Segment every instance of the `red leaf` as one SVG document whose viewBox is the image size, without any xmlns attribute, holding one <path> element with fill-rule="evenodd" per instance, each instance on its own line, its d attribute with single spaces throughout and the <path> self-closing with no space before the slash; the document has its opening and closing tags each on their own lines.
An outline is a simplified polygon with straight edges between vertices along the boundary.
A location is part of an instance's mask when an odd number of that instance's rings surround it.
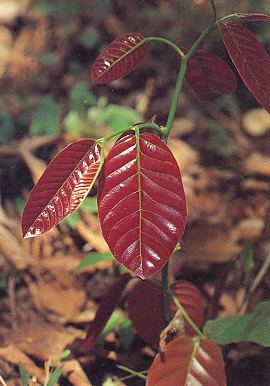
<svg viewBox="0 0 270 386">
<path fill-rule="evenodd" d="M 196 325 L 200 328 L 203 324 L 204 320 L 204 310 L 203 301 L 201 293 L 197 287 L 188 281 L 177 281 L 171 285 L 171 289 L 178 300 L 180 302 Z M 184 324 L 186 333 L 192 336 L 196 334 L 196 333 L 186 320 Z M 172 315 L 179 309 L 177 307 L 171 298 L 170 304 L 170 308 Z"/>
<path fill-rule="evenodd" d="M 270 20 L 270 16 L 265 14 L 259 13 L 240 13 L 237 15 L 239 15 L 243 18 L 250 21 L 265 21 Z"/>
<path fill-rule="evenodd" d="M 128 33 L 121 36 L 116 39 L 98 56 L 93 65 L 92 70 L 92 79 L 94 82 L 104 84 L 123 77 L 132 71 L 144 57 L 148 51 L 149 43 L 138 44 L 145 39 L 141 33 L 133 32 L 135 33 Z"/>
<path fill-rule="evenodd" d="M 232 60 L 243 81 L 260 104 L 270 113 L 270 58 L 266 51 L 253 33 L 245 27 L 238 23 L 228 22 L 227 24 L 219 23 L 219 28 L 223 41 Z"/>
<path fill-rule="evenodd" d="M 22 229 L 24 237 L 31 237 L 36 236 L 48 231 L 55 225 L 59 223 L 62 219 L 76 210 L 91 188 L 93 184 L 100 163 L 99 158 L 99 146 L 95 146 L 93 140 L 84 139 L 74 142 L 66 147 L 52 160 L 39 180 L 32 190 L 23 212 L 22 219 Z"/>
<path fill-rule="evenodd" d="M 130 270 L 143 279 L 147 278 L 157 272 L 165 265 L 184 231 L 187 215 L 185 197 L 179 169 L 175 159 L 169 148 L 157 135 L 149 133 L 140 133 L 136 132 L 122 137 L 114 146 L 109 153 L 105 161 L 102 175 L 99 184 L 98 204 L 100 221 L 103 235 L 116 259 Z"/>
<path fill-rule="evenodd" d="M 120 298 L 122 293 L 131 277 L 130 273 L 124 273 L 118 278 L 108 290 L 103 297 L 100 304 L 96 314 L 95 318 L 89 325 L 87 336 L 84 342 L 82 347 L 82 351 L 88 351 L 93 345 L 105 326 L 110 317 Z"/>
<path fill-rule="evenodd" d="M 166 345 L 165 361 L 162 361 L 159 353 L 155 358 L 148 372 L 146 386 L 190 386 L 194 385 L 221 386 L 226 386 L 226 376 L 224 366 L 224 362 L 221 351 L 215 342 L 209 340 L 203 339 L 201 341 L 197 338 L 193 338 L 186 336 L 180 336 Z"/>
<path fill-rule="evenodd" d="M 207 51 L 200 50 L 195 52 L 189 61 L 185 79 L 190 88 L 198 94 L 203 99 L 210 100 L 217 96 L 216 94 L 226 94 L 233 93 L 237 87 L 237 83 L 235 75 L 232 70 L 224 61 L 214 54 Z"/>
<path fill-rule="evenodd" d="M 162 289 L 150 281 L 138 281 L 129 289 L 128 296 L 128 314 L 139 336 L 147 342 L 155 347 L 158 347 L 160 334 L 165 326 L 165 322 L 163 314 L 162 295 Z M 176 281 L 171 287 L 174 294 L 192 319 L 199 328 L 203 325 L 204 317 L 204 308 L 201 294 L 197 287 L 190 282 L 186 281 Z M 196 334 L 188 322 L 184 321 L 184 325 L 186 333 L 192 336 Z M 171 299 L 170 304 L 171 317 L 173 317 L 177 309 L 177 308 Z M 148 311 L 154 309 L 154 313 Z"/>
<path fill-rule="evenodd" d="M 129 289 L 128 296 L 128 314 L 137 333 L 143 340 L 155 347 L 158 347 L 161 332 L 165 327 L 165 322 L 162 309 L 162 293 L 161 288 L 149 281 L 143 281 L 139 280 Z"/>
</svg>

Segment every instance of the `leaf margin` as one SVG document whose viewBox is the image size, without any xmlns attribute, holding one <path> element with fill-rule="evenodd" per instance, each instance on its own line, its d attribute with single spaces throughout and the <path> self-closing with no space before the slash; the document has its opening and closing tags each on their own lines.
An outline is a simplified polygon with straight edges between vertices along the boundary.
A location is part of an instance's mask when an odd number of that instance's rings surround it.
<svg viewBox="0 0 270 386">
<path fill-rule="evenodd" d="M 21 222 L 22 228 L 23 238 L 28 238 L 37 236 L 45 233 L 55 226 L 59 224 L 62 220 L 73 214 L 81 205 L 91 190 L 95 183 L 99 175 L 104 161 L 104 157 L 102 155 L 102 151 L 99 140 L 85 139 L 81 139 L 71 143 L 66 146 L 59 152 L 55 155 L 49 163 L 37 182 L 33 187 L 26 201 L 21 218 Z M 57 221 L 47 229 L 39 234 L 32 234 L 30 231 L 35 224 L 41 216 L 43 211 L 45 210 L 54 198 L 61 190 L 63 186 L 69 179 L 76 169 L 77 170 L 80 164 L 91 151 L 96 148 L 98 155 L 98 159 L 91 164 L 90 168 L 97 163 L 98 166 L 96 172 L 87 190 L 85 191 L 84 196 L 76 207 L 67 214 L 62 213 L 62 218 L 58 221 Z M 27 226 L 25 217 L 28 213 L 26 212 L 29 210 L 28 206 L 33 198 L 33 194 L 35 193 L 36 189 L 41 182 L 41 184 L 45 183 L 42 180 L 48 172 L 48 168 L 53 166 L 58 157 L 64 154 L 65 151 L 70 150 L 70 147 L 76 144 L 80 143 L 85 141 L 91 143 L 89 148 L 74 166 L 60 186 L 50 199 L 49 198 L 47 203 L 40 212 L 35 218 L 32 222 L 30 226 L 26 227 Z M 70 194 L 72 195 L 77 187 L 77 184 Z"/>
</svg>

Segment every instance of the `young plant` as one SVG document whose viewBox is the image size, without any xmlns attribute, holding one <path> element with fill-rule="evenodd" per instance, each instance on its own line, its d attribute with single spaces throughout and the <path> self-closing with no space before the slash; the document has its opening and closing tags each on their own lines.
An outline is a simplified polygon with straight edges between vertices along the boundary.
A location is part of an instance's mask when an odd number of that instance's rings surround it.
<svg viewBox="0 0 270 386">
<path fill-rule="evenodd" d="M 236 89 L 236 79 L 231 67 L 213 53 L 199 49 L 200 45 L 211 32 L 217 29 L 237 71 L 248 88 L 261 105 L 270 113 L 270 57 L 252 32 L 241 24 L 241 20 L 254 21 L 270 20 L 270 16 L 257 13 L 234 13 L 218 19 L 214 0 L 210 0 L 214 15 L 214 20 L 189 49 L 179 47 L 169 40 L 158 37 L 146 37 L 136 32 L 124 34 L 111 43 L 98 57 L 92 66 L 92 78 L 94 82 L 106 84 L 127 75 L 141 62 L 150 49 L 150 43 L 163 43 L 174 49 L 181 61 L 178 77 L 165 127 L 151 121 L 120 129 L 100 139 L 82 139 L 67 146 L 53 159 L 31 193 L 22 216 L 22 228 L 24 237 L 33 237 L 46 232 L 78 208 L 99 177 L 98 186 L 98 210 L 102 232 L 111 252 L 118 261 L 141 279 L 147 279 L 162 269 L 162 291 L 159 290 L 164 320 L 168 324 L 172 318 L 169 302 L 171 296 L 185 323 L 185 328 L 178 337 L 167 344 L 165 361 L 161 354 L 156 357 L 147 376 L 147 386 L 165 385 L 213 384 L 226 385 L 226 379 L 221 352 L 215 341 L 222 343 L 217 331 L 209 322 L 204 334 L 199 329 L 202 323 L 202 309 L 199 310 L 199 328 L 190 317 L 198 317 L 198 312 L 191 312 L 192 306 L 198 304 L 197 290 L 188 289 L 192 296 L 184 309 L 182 289 L 176 285 L 169 289 L 168 276 L 168 261 L 183 234 L 187 219 L 186 201 L 179 168 L 173 154 L 166 144 L 176 112 L 180 93 L 185 82 L 201 98 L 211 100 L 217 95 L 231 93 Z M 104 300 L 95 320 L 90 327 L 84 349 L 89 349 L 105 324 L 130 277 L 124 273 L 113 286 L 113 301 L 109 304 Z M 112 137 L 118 138 L 105 159 L 105 146 Z"/>
</svg>

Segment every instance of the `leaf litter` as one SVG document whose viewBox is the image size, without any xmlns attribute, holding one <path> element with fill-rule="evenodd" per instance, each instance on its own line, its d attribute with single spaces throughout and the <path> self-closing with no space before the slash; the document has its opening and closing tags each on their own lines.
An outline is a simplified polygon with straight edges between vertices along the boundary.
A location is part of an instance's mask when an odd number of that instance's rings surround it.
<svg viewBox="0 0 270 386">
<path fill-rule="evenodd" d="M 217 305 L 217 316 L 238 315 L 246 296 L 246 291 L 241 280 L 243 273 L 235 266 L 240 253 L 247 242 L 254 246 L 255 266 L 250 273 L 255 275 L 264 260 L 269 246 L 269 223 L 270 153 L 265 145 L 269 140 L 269 114 L 252 106 L 237 117 L 225 107 L 221 113 L 205 106 L 190 114 L 185 114 L 185 108 L 189 108 L 190 98 L 187 93 L 180 107 L 180 115 L 174 124 L 173 138 L 169 144 L 180 167 L 187 198 L 189 221 L 180 251 L 175 253 L 170 271 L 171 278 L 190 275 L 203 291 L 205 304 L 209 305 L 215 301 Z M 112 261 L 95 263 L 81 273 L 75 273 L 76 268 L 85 255 L 92 252 L 108 252 L 108 247 L 102 237 L 97 215 L 81 209 L 78 224 L 74 229 L 64 224 L 35 240 L 22 240 L 19 225 L 20 220 L 13 199 L 1 200 L 0 216 L 0 264 L 2 272 L 7 276 L 6 283 L 13 282 L 8 291 L 1 292 L 0 334 L 1 338 L 0 361 L 6 364 L 3 375 L 10 383 L 16 379 L 17 367 L 20 363 L 43 384 L 45 377 L 43 362 L 56 357 L 68 346 L 74 353 L 74 358 L 65 360 L 63 375 L 73 385 L 91 385 L 96 361 L 113 364 L 119 363 L 140 369 L 148 368 L 154 354 L 146 343 L 136 338 L 128 350 L 124 350 L 117 333 L 112 333 L 89 354 L 78 354 L 78 348 L 83 341 L 88 323 L 93 321 L 103 295 L 118 275 L 119 269 Z M 31 28 L 23 29 L 15 39 L 14 47 L 10 46 L 10 30 L 2 32 L 6 34 L 5 46 L 6 52 L 1 63 L 0 76 L 6 75 L 15 84 L 20 84 L 37 73 L 37 64 L 32 62 L 49 38 L 48 25 L 42 25 L 34 32 L 38 44 L 29 55 L 26 48 L 33 34 Z M 54 155 L 58 148 L 68 144 L 68 136 L 47 137 L 42 135 L 12 142 L 7 145 L 0 145 L 1 167 L 6 168 L 5 159 L 7 155 L 27 165 L 30 178 L 35 182 L 46 166 L 44 159 L 40 158 L 38 149 L 43 149 L 49 144 L 54 147 Z M 237 152 L 218 154 L 219 137 L 210 138 L 209 117 L 216 120 L 232 136 Z M 266 298 L 269 285 L 269 274 L 266 274 L 263 283 L 253 294 L 253 303 Z M 220 296 L 217 290 L 220 271 L 229 267 Z M 29 186 L 25 186 L 20 193 L 25 199 L 29 193 Z M 156 104 L 162 112 L 163 98 L 156 98 Z M 119 306 L 126 312 L 125 295 Z M 135 362 L 131 357 L 131 352 L 138 357 Z M 234 351 L 230 358 L 237 357 Z"/>
</svg>

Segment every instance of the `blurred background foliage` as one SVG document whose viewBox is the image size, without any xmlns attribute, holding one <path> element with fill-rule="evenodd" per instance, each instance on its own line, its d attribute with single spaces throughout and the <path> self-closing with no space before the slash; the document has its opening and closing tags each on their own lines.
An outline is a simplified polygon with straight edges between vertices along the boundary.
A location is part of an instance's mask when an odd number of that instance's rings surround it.
<svg viewBox="0 0 270 386">
<path fill-rule="evenodd" d="M 176 79 L 179 63 L 174 52 L 165 45 L 152 44 L 151 53 L 138 68 L 126 78 L 116 81 L 109 85 L 93 85 L 91 79 L 91 65 L 98 54 L 106 45 L 118 36 L 129 31 L 138 31 L 147 36 L 156 35 L 168 38 L 182 47 L 190 47 L 199 34 L 208 24 L 212 16 L 208 1 L 202 0 L 191 1 L 187 0 L 130 0 L 31 0 L 1 0 L 0 6 L 0 146 L 4 146 L 13 141 L 20 140 L 25 136 L 36 136 L 45 135 L 66 136 L 67 142 L 82 137 L 100 137 L 110 130 L 115 130 L 150 118 L 158 112 L 157 122 L 164 125 L 170 102 L 170 97 Z M 29 188 L 33 185 L 24 165 L 7 149 L 4 157 L 0 157 L 0 193 L 2 197 L 19 196 L 25 184 Z M 210 148 L 218 156 L 226 157 L 233 153 L 234 145 L 230 135 L 218 122 L 212 120 L 207 131 L 198 129 L 188 140 L 195 148 Z M 239 78 L 239 87 L 234 95 L 223 97 L 216 101 L 220 109 L 234 116 L 257 104 Z M 254 11 L 269 12 L 269 2 L 264 0 L 226 1 L 217 0 L 217 7 L 220 15 L 237 11 Z M 198 101 L 188 90 L 183 93 L 176 116 L 189 117 L 196 121 L 200 120 L 200 111 L 208 109 L 209 104 Z M 214 31 L 204 43 L 204 47 L 215 52 L 229 62 L 218 34 Z M 256 30 L 261 40 L 269 47 L 269 29 L 266 23 L 253 23 L 250 27 Z M 39 150 L 38 156 L 46 161 L 52 157 L 55 146 L 48 145 Z M 20 175 L 26 175 L 23 184 Z"/>
<path fill-rule="evenodd" d="M 101 137 L 111 131 L 150 119 L 156 114 L 158 124 L 165 123 L 180 62 L 174 52 L 165 45 L 153 43 L 149 54 L 133 73 L 108 85 L 94 85 L 91 80 L 91 66 L 100 51 L 115 38 L 123 33 L 137 31 L 146 36 L 156 35 L 170 39 L 181 47 L 189 47 L 213 18 L 208 0 L 0 0 L 0 253 L 1 261 L 0 290 L 5 299 L 10 278 L 19 284 L 17 290 L 34 285 L 28 281 L 22 282 L 23 270 L 27 270 L 30 256 L 31 275 L 38 281 L 44 276 L 48 280 L 48 273 L 62 284 L 53 293 L 53 300 L 62 291 L 63 311 L 72 302 L 62 289 L 64 285 L 71 287 L 75 305 L 79 304 L 75 285 L 69 276 L 63 286 L 63 272 L 88 267 L 88 276 L 83 279 L 83 292 L 92 303 L 86 308 L 95 311 L 95 303 L 122 268 L 116 268 L 100 232 L 97 216 L 96 189 L 84 202 L 78 211 L 71 215 L 49 234 L 34 240 L 22 240 L 19 224 L 23 207 L 30 190 L 50 159 L 65 145 L 81 137 Z M 170 145 L 182 169 L 189 208 L 189 220 L 192 233 L 184 248 L 190 261 L 200 253 L 207 260 L 193 266 L 201 270 L 192 277 L 196 283 L 208 285 L 208 280 L 216 276 L 219 282 L 227 262 L 232 272 L 228 281 L 229 291 L 241 289 L 242 271 L 245 270 L 244 283 L 249 282 L 255 262 L 260 265 L 260 259 L 253 259 L 253 248 L 242 255 L 238 266 L 233 266 L 231 260 L 241 249 L 229 231 L 230 226 L 235 232 L 237 223 L 237 237 L 243 242 L 256 242 L 265 223 L 269 228 L 269 197 L 270 155 L 266 158 L 265 151 L 270 135 L 269 113 L 251 110 L 259 106 L 238 76 L 238 89 L 234 94 L 221 97 L 212 102 L 200 101 L 186 87 L 181 96 L 172 132 Z M 270 0 L 216 0 L 219 16 L 234 12 L 270 12 Z M 116 311 L 107 327 L 107 333 L 118 323 L 123 346 L 130 341 L 130 321 Z M 203 47 L 217 54 L 230 64 L 230 60 L 216 31 L 203 43 Z M 270 23 L 246 23 L 256 34 L 270 53 Z M 31 315 L 28 297 L 36 298 L 31 290 L 17 305 L 28 307 L 26 313 Z M 241 374 L 236 360 L 235 375 L 231 369 L 232 385 L 236 385 L 234 378 L 247 374 L 245 365 Z M 8 320 L 15 317 L 9 308 L 0 309 L 0 315 Z M 95 382 L 99 362 L 93 364 L 91 378 Z M 215 262 L 219 268 L 211 272 L 207 267 Z M 136 360 L 133 347 L 132 355 L 127 350 L 127 359 Z M 175 263 L 175 272 L 181 269 L 182 260 Z M 245 385 L 255 385 L 253 378 L 245 381 Z M 147 369 L 144 352 L 142 368 Z M 39 333 L 49 335 L 42 326 Z M 59 273 L 54 272 L 58 263 L 60 267 Z M 47 294 L 40 286 L 42 297 Z M 210 239 L 208 250 L 205 241 Z M 83 309 L 84 299 L 78 309 Z M 44 314 L 49 315 L 46 307 Z"/>
<path fill-rule="evenodd" d="M 82 0 L 34 0 L 1 0 L 0 5 L 0 48 L 1 52 L 0 67 L 1 96 L 0 101 L 0 142 L 4 143 L 24 135 L 57 134 L 66 131 L 75 137 L 100 134 L 99 126 L 107 125 L 112 129 L 135 122 L 140 119 L 139 114 L 150 116 L 158 111 L 160 120 L 165 118 L 169 103 L 168 96 L 174 83 L 179 63 L 168 47 L 156 44 L 151 47 L 151 54 L 138 70 L 127 78 L 116 82 L 109 86 L 94 86 L 91 81 L 91 64 L 99 52 L 112 40 L 120 34 L 130 31 L 139 31 L 146 36 L 157 35 L 168 38 L 181 46 L 189 47 L 212 17 L 207 1 L 174 0 L 168 1 Z M 269 2 L 264 0 L 236 1 L 220 1 L 216 2 L 221 14 L 236 11 L 269 11 Z M 155 79 L 155 91 L 147 113 L 139 103 L 138 94 L 144 91 L 148 79 Z M 207 48 L 223 55 L 224 51 L 217 34 L 213 32 L 205 44 Z M 252 28 L 257 29 L 260 37 L 266 44 L 269 40 L 270 33 L 266 23 L 259 24 L 255 23 Z M 245 105 L 251 96 L 243 96 L 237 103 Z M 131 106 L 124 111 L 114 104 Z M 240 87 L 238 94 L 245 93 Z"/>
<path fill-rule="evenodd" d="M 0 144 L 1 148 L 0 165 L 0 193 L 2 198 L 13 198 L 23 206 L 25 190 L 31 188 L 35 179 L 41 169 L 33 170 L 36 160 L 25 156 L 25 151 L 32 151 L 42 160 L 48 162 L 58 149 L 53 140 L 37 145 L 27 142 L 22 150 L 18 143 L 24 138 L 53 136 L 67 143 L 80 137 L 100 137 L 108 132 L 146 120 L 157 114 L 157 123 L 165 124 L 171 96 L 180 63 L 174 52 L 165 45 L 152 44 L 150 53 L 140 66 L 126 78 L 113 82 L 109 85 L 94 85 L 91 80 L 91 65 L 101 50 L 116 37 L 129 31 L 138 31 L 147 36 L 156 35 L 170 39 L 181 47 L 189 47 L 208 24 L 212 17 L 208 0 L 130 0 L 47 0 L 0 0 Z M 183 138 L 198 151 L 210 151 L 208 158 L 203 160 L 206 164 L 224 164 L 237 151 L 234 139 L 218 118 L 218 110 L 236 119 L 245 111 L 258 105 L 239 78 L 239 86 L 235 94 L 218 98 L 214 104 L 200 101 L 187 89 L 183 91 L 176 116 L 191 119 L 197 130 Z M 219 16 L 237 11 L 251 11 L 270 12 L 269 0 L 252 0 L 234 1 L 216 0 Z M 203 44 L 204 48 L 211 50 L 230 62 L 219 36 L 215 30 Z M 268 23 L 249 23 L 249 27 L 253 29 L 268 49 L 270 34 Z M 77 212 L 66 221 L 75 228 L 78 220 Z M 202 113 L 210 116 L 205 126 Z"/>
</svg>

